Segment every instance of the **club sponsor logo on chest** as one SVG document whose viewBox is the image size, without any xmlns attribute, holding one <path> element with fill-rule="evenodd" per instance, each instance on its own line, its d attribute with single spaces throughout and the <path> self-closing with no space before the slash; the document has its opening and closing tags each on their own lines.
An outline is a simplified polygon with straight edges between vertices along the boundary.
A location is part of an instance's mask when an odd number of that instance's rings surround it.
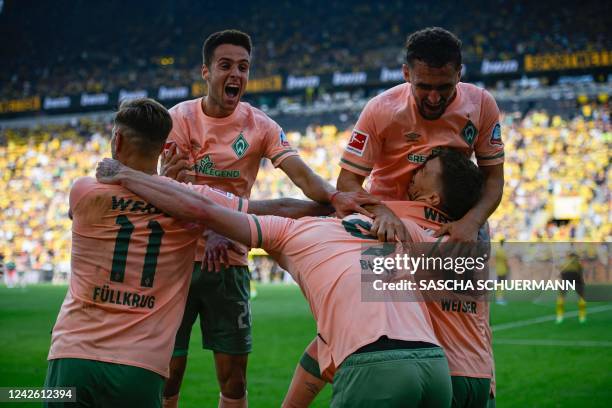
<svg viewBox="0 0 612 408">
<path fill-rule="evenodd" d="M 418 154 L 416 153 L 409 153 L 407 156 L 407 160 L 411 163 L 420 165 L 425 163 L 430 155 L 438 153 L 440 151 L 440 147 L 433 147 L 429 153 Z"/>
<path fill-rule="evenodd" d="M 223 178 L 240 178 L 240 170 L 223 170 L 215 169 L 215 165 L 210 156 L 211 155 L 206 155 L 196 163 L 192 169 L 199 175 Z"/>
</svg>

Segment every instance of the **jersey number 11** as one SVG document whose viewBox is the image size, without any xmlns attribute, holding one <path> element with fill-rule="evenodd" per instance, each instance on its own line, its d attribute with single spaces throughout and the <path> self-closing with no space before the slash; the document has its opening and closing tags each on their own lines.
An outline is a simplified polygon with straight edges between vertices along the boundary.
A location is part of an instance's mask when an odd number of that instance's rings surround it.
<svg viewBox="0 0 612 408">
<path fill-rule="evenodd" d="M 119 232 L 115 241 L 115 247 L 112 261 L 111 276 L 110 280 L 116 282 L 123 282 L 124 280 L 128 250 L 129 245 L 134 226 L 125 215 L 119 215 L 116 219 L 116 224 L 120 226 Z M 153 285 L 158 256 L 159 256 L 161 243 L 164 232 L 160 225 L 157 221 L 151 220 L 146 227 L 151 230 L 148 241 L 141 280 L 140 287 L 152 287 Z"/>
</svg>

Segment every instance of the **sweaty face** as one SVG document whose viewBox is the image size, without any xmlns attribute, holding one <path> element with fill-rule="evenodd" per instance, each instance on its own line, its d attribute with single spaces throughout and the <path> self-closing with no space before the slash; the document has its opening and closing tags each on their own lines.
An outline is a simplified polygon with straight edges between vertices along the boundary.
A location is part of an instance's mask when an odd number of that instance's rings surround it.
<svg viewBox="0 0 612 408">
<path fill-rule="evenodd" d="M 246 89 L 248 79 L 250 63 L 250 56 L 246 49 L 240 46 L 229 44 L 222 44 L 215 49 L 210 67 L 203 65 L 202 70 L 203 77 L 208 83 L 209 88 L 208 95 L 215 107 L 214 108 L 225 114 L 231 114 L 235 109 Z"/>
<path fill-rule="evenodd" d="M 412 179 L 408 188 L 408 196 L 411 201 L 425 201 L 432 205 L 436 205 L 440 202 L 435 202 L 434 196 L 441 197 L 442 181 L 442 169 L 440 159 L 436 157 L 428 161 L 416 171 Z"/>
<path fill-rule="evenodd" d="M 434 120 L 439 118 L 445 111 L 447 107 L 453 100 L 456 94 L 456 86 L 460 79 L 461 70 L 456 68 L 451 63 L 439 68 L 431 67 L 421 61 L 416 60 L 412 66 L 404 65 L 404 74 L 407 80 L 411 83 L 413 95 L 420 113 L 426 120 Z"/>
</svg>

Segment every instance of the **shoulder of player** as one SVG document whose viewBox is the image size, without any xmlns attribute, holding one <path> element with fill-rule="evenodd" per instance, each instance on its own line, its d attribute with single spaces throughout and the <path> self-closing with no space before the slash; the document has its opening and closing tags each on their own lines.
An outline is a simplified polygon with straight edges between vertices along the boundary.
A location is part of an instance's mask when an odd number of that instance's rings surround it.
<svg viewBox="0 0 612 408">
<path fill-rule="evenodd" d="M 170 108 L 169 111 L 171 115 L 184 115 L 194 110 L 194 105 L 200 105 L 202 97 L 188 100 L 179 103 Z"/>
<path fill-rule="evenodd" d="M 115 194 L 133 194 L 121 186 L 108 184 L 99 183 L 94 177 L 80 177 L 73 182 L 70 192 L 70 196 L 69 198 L 71 211 L 74 210 L 81 205 L 90 205 L 85 203 L 96 201 L 99 201 L 101 197 L 114 195 Z"/>
<path fill-rule="evenodd" d="M 87 176 L 81 176 L 83 177 L 79 177 L 73 181 L 72 186 L 73 189 L 78 188 L 87 188 L 92 187 L 97 184 L 98 184 L 97 180 L 93 177 Z"/>
<path fill-rule="evenodd" d="M 119 185 L 113 184 L 106 184 L 98 182 L 94 177 L 85 176 L 77 178 L 73 183 L 71 190 L 78 193 L 82 196 L 89 192 L 94 191 L 123 191 L 127 192 L 128 190 Z"/>
<path fill-rule="evenodd" d="M 202 98 L 197 98 L 178 103 L 168 110 L 169 112 L 174 124 L 175 124 L 181 121 L 187 121 L 192 118 L 196 117 L 197 111 L 199 108 Z"/>
<path fill-rule="evenodd" d="M 366 106 L 370 106 L 372 108 L 379 108 L 386 105 L 391 104 L 395 107 L 398 99 L 403 100 L 408 100 L 407 96 L 411 93 L 411 88 L 409 83 L 405 82 L 388 89 L 372 98 Z"/>
<path fill-rule="evenodd" d="M 409 83 L 403 83 L 393 87 L 372 98 L 365 106 L 363 111 L 367 114 L 371 121 L 375 122 L 381 133 L 388 125 L 395 120 L 398 112 L 405 110 L 406 104 L 409 99 L 411 88 Z"/>
<path fill-rule="evenodd" d="M 278 126 L 278 124 L 263 111 L 253 106 L 246 102 L 240 102 L 240 106 L 245 112 L 248 116 L 252 117 L 252 119 L 256 124 L 260 124 L 268 126 Z"/>
<path fill-rule="evenodd" d="M 468 83 L 461 82 L 457 85 L 463 97 L 481 106 L 486 104 L 486 102 L 494 101 L 494 99 L 490 92 L 484 88 Z"/>
</svg>

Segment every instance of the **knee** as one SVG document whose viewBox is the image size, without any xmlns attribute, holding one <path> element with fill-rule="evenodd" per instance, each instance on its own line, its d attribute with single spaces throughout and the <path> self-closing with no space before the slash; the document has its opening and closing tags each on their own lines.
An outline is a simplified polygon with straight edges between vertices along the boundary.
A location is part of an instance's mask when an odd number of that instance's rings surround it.
<svg viewBox="0 0 612 408">
<path fill-rule="evenodd" d="M 219 378 L 220 385 L 221 391 L 223 395 L 229 398 L 236 399 L 240 399 L 245 395 L 246 391 L 246 375 L 239 370 L 234 370 L 223 378 Z"/>
</svg>

